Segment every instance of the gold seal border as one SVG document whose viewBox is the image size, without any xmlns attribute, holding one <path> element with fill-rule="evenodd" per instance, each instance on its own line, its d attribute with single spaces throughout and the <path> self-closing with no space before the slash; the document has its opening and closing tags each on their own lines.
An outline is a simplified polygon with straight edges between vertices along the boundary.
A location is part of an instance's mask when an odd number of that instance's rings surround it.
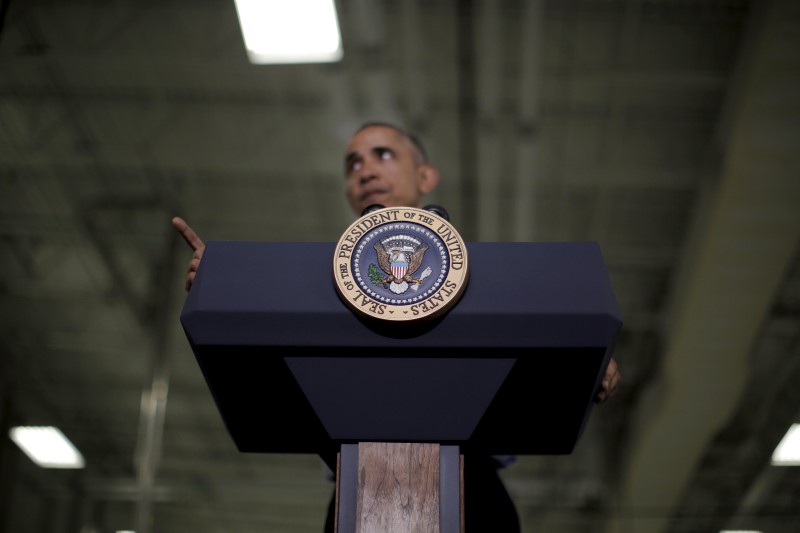
<svg viewBox="0 0 800 533">
<path fill-rule="evenodd" d="M 411 321 L 431 319 L 439 316 L 451 308 L 460 298 L 466 288 L 469 275 L 467 248 L 459 233 L 448 221 L 432 212 L 417 208 L 403 207 L 391 207 L 375 210 L 361 217 L 347 228 L 337 243 L 333 259 L 333 277 L 337 292 L 346 305 L 358 313 L 371 318 L 386 321 Z M 448 255 L 448 272 L 436 293 L 419 302 L 401 305 L 393 305 L 376 299 L 362 291 L 352 270 L 352 258 L 362 238 L 381 226 L 399 223 L 409 223 L 428 229 L 442 240 Z"/>
</svg>

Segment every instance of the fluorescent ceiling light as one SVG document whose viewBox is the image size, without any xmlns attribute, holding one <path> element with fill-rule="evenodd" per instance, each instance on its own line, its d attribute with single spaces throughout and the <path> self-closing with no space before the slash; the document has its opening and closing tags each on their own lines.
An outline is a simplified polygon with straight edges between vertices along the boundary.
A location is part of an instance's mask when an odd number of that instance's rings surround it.
<svg viewBox="0 0 800 533">
<path fill-rule="evenodd" d="M 800 424 L 794 423 L 789 429 L 779 444 L 774 451 L 772 457 L 772 465 L 781 466 L 800 466 Z"/>
<path fill-rule="evenodd" d="M 256 64 L 283 63 L 311 63 L 339 61 L 343 55 L 341 39 L 334 0 L 234 0 L 245 44 L 250 62 Z"/>
<path fill-rule="evenodd" d="M 719 532 L 722 533 L 762 533 L 761 531 L 755 530 L 723 530 Z"/>
<path fill-rule="evenodd" d="M 83 456 L 58 428 L 47 426 L 43 427 L 27 426 L 20 426 L 10 429 L 10 437 L 31 460 L 41 467 L 50 468 L 83 468 L 85 464 Z"/>
</svg>

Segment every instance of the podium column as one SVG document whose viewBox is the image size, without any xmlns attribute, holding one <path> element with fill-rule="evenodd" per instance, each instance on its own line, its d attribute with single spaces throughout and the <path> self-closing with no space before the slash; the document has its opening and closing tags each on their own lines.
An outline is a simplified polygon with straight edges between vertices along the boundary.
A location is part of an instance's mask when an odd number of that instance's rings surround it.
<svg viewBox="0 0 800 533">
<path fill-rule="evenodd" d="M 356 444 L 342 445 L 337 468 L 336 533 L 459 533 L 463 531 L 462 463 L 457 446 L 444 446 L 434 443 L 404 443 L 363 442 Z"/>
</svg>

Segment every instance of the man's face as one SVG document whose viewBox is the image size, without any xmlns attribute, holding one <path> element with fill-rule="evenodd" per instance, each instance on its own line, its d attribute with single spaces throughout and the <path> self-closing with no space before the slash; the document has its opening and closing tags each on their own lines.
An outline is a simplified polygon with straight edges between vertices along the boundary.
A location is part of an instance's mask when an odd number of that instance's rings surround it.
<svg viewBox="0 0 800 533">
<path fill-rule="evenodd" d="M 351 207 L 358 216 L 370 204 L 380 204 L 386 207 L 419 207 L 423 193 L 426 192 L 424 167 L 418 154 L 409 140 L 394 129 L 382 126 L 371 126 L 356 133 L 348 143 L 345 154 L 346 196 Z"/>
</svg>

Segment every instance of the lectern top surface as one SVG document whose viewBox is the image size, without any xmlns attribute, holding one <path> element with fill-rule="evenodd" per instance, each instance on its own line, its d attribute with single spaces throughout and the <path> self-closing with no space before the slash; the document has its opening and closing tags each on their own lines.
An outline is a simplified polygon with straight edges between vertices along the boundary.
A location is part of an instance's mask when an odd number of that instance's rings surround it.
<svg viewBox="0 0 800 533">
<path fill-rule="evenodd" d="M 335 243 L 283 243 L 240 241 L 212 241 L 207 244 L 202 264 L 186 302 L 181 319 L 191 341 L 203 344 L 310 346 L 393 346 L 466 347 L 607 346 L 612 343 L 621 325 L 620 314 L 599 247 L 593 242 L 561 243 L 468 243 L 472 270 L 468 287 L 460 301 L 441 318 L 412 326 L 401 324 L 377 325 L 360 317 L 341 300 L 335 290 L 330 266 Z"/>
</svg>

